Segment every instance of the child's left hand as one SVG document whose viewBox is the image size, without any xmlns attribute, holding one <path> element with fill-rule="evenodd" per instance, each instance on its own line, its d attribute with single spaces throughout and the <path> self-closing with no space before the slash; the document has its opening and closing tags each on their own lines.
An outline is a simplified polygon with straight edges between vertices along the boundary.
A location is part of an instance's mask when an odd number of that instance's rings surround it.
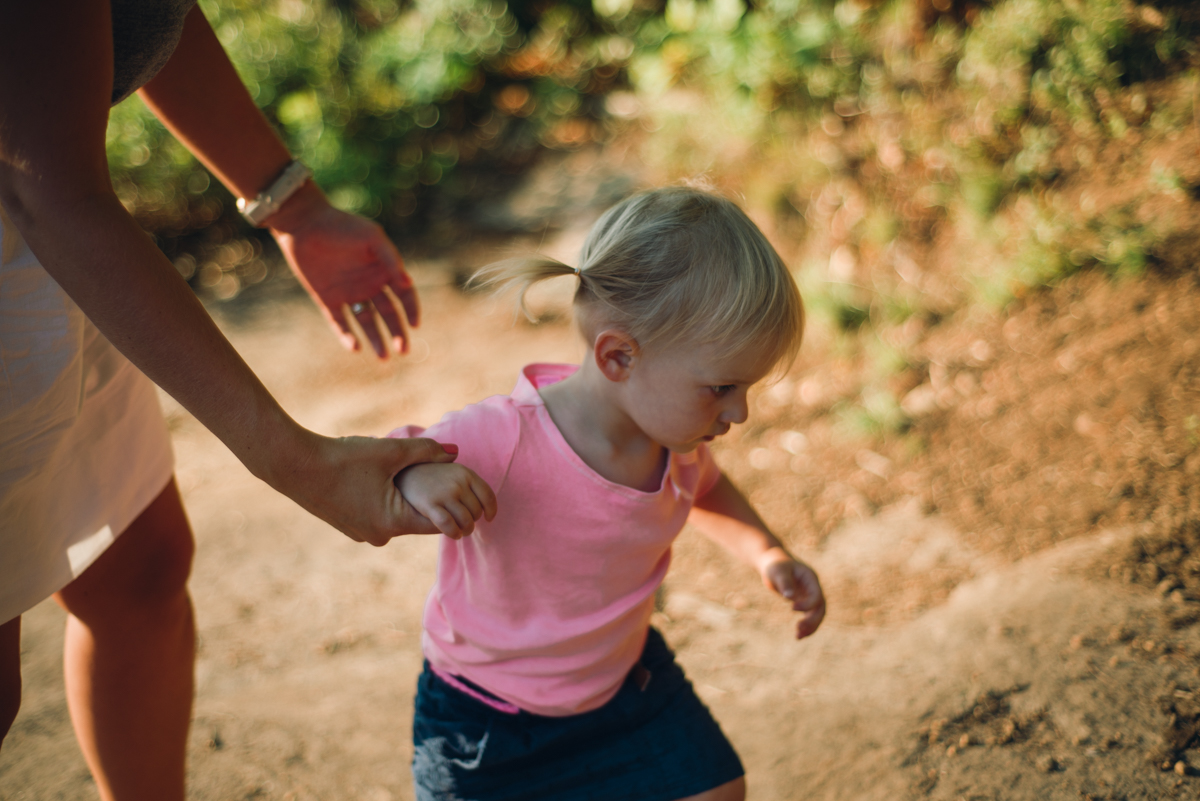
<svg viewBox="0 0 1200 801">
<path fill-rule="evenodd" d="M 826 613 L 826 602 L 817 575 L 812 568 L 788 554 L 782 547 L 774 547 L 765 552 L 757 563 L 765 585 L 792 602 L 793 610 L 804 613 L 797 626 L 797 638 L 801 639 L 814 633 L 820 625 Z"/>
</svg>

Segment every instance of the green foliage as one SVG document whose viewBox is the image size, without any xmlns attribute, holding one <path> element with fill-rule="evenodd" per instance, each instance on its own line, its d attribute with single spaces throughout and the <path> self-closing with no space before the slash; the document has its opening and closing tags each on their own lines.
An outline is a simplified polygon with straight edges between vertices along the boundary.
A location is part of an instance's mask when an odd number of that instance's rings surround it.
<svg viewBox="0 0 1200 801">
<path fill-rule="evenodd" d="M 978 297 L 989 306 L 1001 309 L 1016 297 L 1034 288 L 1051 285 L 1083 268 L 1099 268 L 1116 278 L 1139 277 L 1155 259 L 1155 252 L 1165 238 L 1156 223 L 1139 219 L 1136 204 L 1130 203 L 1089 218 L 1081 225 L 1074 223 L 1069 215 L 1039 204 L 1029 220 L 1014 259 L 990 275 L 975 276 L 974 282 Z"/>
<path fill-rule="evenodd" d="M 1006 0 L 985 13 L 968 39 L 958 70 L 959 77 L 980 87 L 993 102 L 997 119 L 1002 124 L 1018 123 L 1034 106 L 1067 108 L 1073 118 L 1096 121 L 1101 110 L 1095 106 L 1094 91 L 1097 87 L 1115 88 L 1123 70 L 1109 55 L 1127 44 L 1131 34 L 1125 22 L 1125 5 L 1119 0 L 1091 0 L 1087 3 L 1058 0 Z"/>
<path fill-rule="evenodd" d="M 684 85 L 701 90 L 753 132 L 777 110 L 816 112 L 838 98 L 856 97 L 863 83 L 862 66 L 874 58 L 870 40 L 864 35 L 880 12 L 852 2 L 773 0 L 756 4 L 751 11 L 742 0 L 668 0 L 663 15 L 630 13 L 622 22 L 627 28 L 635 24 L 637 48 L 630 71 L 633 84 L 648 96 L 660 96 L 674 86 Z"/>
<path fill-rule="evenodd" d="M 205 225 L 218 217 L 222 212 L 221 190 L 211 185 L 208 173 L 144 106 L 138 98 L 133 97 L 113 109 L 110 115 L 106 138 L 109 164 L 115 190 L 122 201 L 151 231 Z"/>
<path fill-rule="evenodd" d="M 202 0 L 201 6 L 252 95 L 296 155 L 304 160 L 337 206 L 381 219 L 395 230 L 416 228 L 504 175 L 520 170 L 540 147 L 573 147 L 596 138 L 597 100 L 618 76 L 630 49 L 601 34 L 590 8 L 569 1 L 541 7 L 536 16 L 497 0 L 363 0 L 356 2 L 282 0 L 268 5 L 254 0 Z M 182 228 L 205 224 L 230 199 L 219 187 L 204 187 L 195 163 L 136 100 L 114 109 L 109 132 L 110 165 L 123 199 L 151 227 L 165 219 Z"/>
<path fill-rule="evenodd" d="M 980 219 L 988 219 L 992 217 L 1003 201 L 1008 188 L 1002 174 L 987 163 L 976 163 L 959 173 L 960 194 L 967 207 Z"/>
<path fill-rule="evenodd" d="M 1150 181 L 1152 186 L 1158 191 L 1177 198 L 1184 196 L 1189 192 L 1190 188 L 1175 169 L 1164 165 L 1160 162 L 1156 161 L 1151 167 Z"/>
<path fill-rule="evenodd" d="M 868 365 L 868 374 L 877 380 L 883 381 L 902 372 L 911 366 L 909 357 L 902 349 L 876 336 L 867 339 L 864 347 L 865 355 Z"/>
<path fill-rule="evenodd" d="M 1006 176 L 1015 184 L 1045 182 L 1058 174 L 1051 157 L 1060 140 L 1062 122 L 1080 137 L 1122 138 L 1146 107 L 1144 98 L 1124 111 L 1114 100 L 1123 87 L 1180 69 L 1193 48 L 1174 11 L 1163 13 L 1150 6 L 1135 6 L 1122 0 L 1005 0 L 982 14 L 966 38 L 957 74 L 964 88 L 973 93 L 993 130 L 990 151 L 1006 162 Z"/>
<path fill-rule="evenodd" d="M 834 411 L 841 429 L 847 436 L 879 439 L 892 434 L 903 433 L 910 422 L 900 407 L 894 395 L 885 389 L 874 387 L 866 387 L 857 402 L 841 404 L 835 407 Z"/>
<path fill-rule="evenodd" d="M 683 81 L 720 99 L 745 132 L 754 132 L 776 108 L 815 110 L 837 98 L 854 96 L 862 83 L 862 66 L 871 56 L 870 42 L 860 34 L 877 13 L 849 2 L 773 0 L 751 10 L 740 0 L 668 0 L 664 7 L 623 0 L 566 0 L 537 5 L 496 0 L 310 0 L 264 4 L 256 0 L 202 0 L 201 5 L 255 100 L 337 205 L 404 228 L 428 221 L 431 207 L 443 213 L 499 175 L 519 170 L 543 147 L 573 147 L 599 138 L 603 95 L 629 77 L 642 93 L 654 96 Z M 148 226 L 186 228 L 205 224 L 230 203 L 228 194 L 196 177 L 200 169 L 135 99 L 114 111 L 109 134 L 110 165 L 123 199 Z"/>
<path fill-rule="evenodd" d="M 801 290 L 804 297 L 809 318 L 834 327 L 839 333 L 852 334 L 869 322 L 871 314 L 870 304 L 866 292 L 858 287 L 844 283 L 815 281 L 811 280 L 801 281 Z M 815 272 L 815 268 L 810 268 L 806 273 L 810 275 Z"/>
<path fill-rule="evenodd" d="M 1109 272 L 1119 277 L 1130 277 L 1142 274 L 1153 257 L 1154 250 L 1162 238 L 1153 225 L 1138 221 L 1134 208 L 1126 206 L 1089 221 L 1087 228 L 1092 235 L 1080 256 L 1077 250 L 1072 252 L 1073 261 L 1087 263 L 1088 259 L 1102 266 Z"/>
<path fill-rule="evenodd" d="M 654 133 L 642 154 L 668 176 L 745 169 L 740 188 L 750 197 L 788 198 L 808 232 L 823 235 L 807 216 L 823 185 L 840 181 L 858 184 L 867 200 L 815 261 L 844 244 L 865 254 L 888 252 L 894 243 L 923 239 L 937 221 L 979 226 L 1031 198 L 1041 210 L 1008 240 L 1005 268 L 969 278 L 996 302 L 1091 264 L 1121 275 L 1143 270 L 1159 238 L 1142 223 L 1108 211 L 1080 226 L 1039 199 L 1081 151 L 1092 152 L 1136 126 L 1171 130 L 1188 121 L 1191 105 L 1149 104 L 1140 82 L 1186 68 L 1197 31 L 1183 25 L 1179 12 L 1117 0 L 998 0 L 965 21 L 948 13 L 927 20 L 912 0 L 875 3 L 858 0 L 552 0 L 536 3 L 520 0 L 201 0 L 202 7 L 259 105 L 338 206 L 379 218 L 395 233 L 443 234 L 473 198 L 494 196 L 545 147 L 570 148 L 603 139 L 614 122 L 637 118 Z M 118 193 L 149 228 L 168 231 L 199 227 L 230 211 L 231 200 L 133 99 L 113 111 L 109 132 L 110 161 Z M 918 300 L 892 289 L 887 279 L 818 288 L 813 310 L 846 332 L 918 312 Z M 1179 198 L 1193 191 L 1170 166 L 1157 165 L 1149 177 L 1151 189 Z"/>
<path fill-rule="evenodd" d="M 806 239 L 797 257 L 811 323 L 833 330 L 832 345 L 865 356 L 878 381 L 904 367 L 904 353 L 881 345 L 875 331 L 917 314 L 936 318 L 930 287 L 974 286 L 962 293 L 996 307 L 1083 268 L 1125 277 L 1143 272 L 1170 231 L 1136 213 L 1142 197 L 1119 208 L 1068 210 L 1056 192 L 1066 174 L 1093 167 L 1107 144 L 1135 133 L 1168 136 L 1193 122 L 1193 97 L 1154 91 L 1146 82 L 1181 73 L 1195 61 L 1200 22 L 1178 2 L 1143 4 L 1119 0 L 999 0 L 977 4 L 950 3 L 948 12 L 910 0 L 272 0 L 200 0 L 203 9 L 257 102 L 338 206 L 379 218 L 395 234 L 447 239 L 473 198 L 494 197 L 545 148 L 576 148 L 638 124 L 654 134 L 635 146 L 657 180 L 708 174 L 768 210 L 788 235 Z M 123 200 L 152 231 L 182 232 L 231 214 L 231 199 L 135 99 L 113 110 L 107 139 L 114 183 Z M 878 435 L 903 429 L 905 418 L 887 390 L 870 388 L 839 413 L 854 431 Z M 961 274 L 926 283 L 921 276 L 942 268 L 917 263 L 938 246 L 939 237 L 973 241 L 974 250 L 962 254 Z M 1171 164 L 1153 164 L 1145 191 L 1184 202 L 1197 193 Z M 210 279 L 257 262 L 252 254 L 233 258 Z M 841 248 L 854 255 L 839 273 L 829 258 Z"/>
</svg>

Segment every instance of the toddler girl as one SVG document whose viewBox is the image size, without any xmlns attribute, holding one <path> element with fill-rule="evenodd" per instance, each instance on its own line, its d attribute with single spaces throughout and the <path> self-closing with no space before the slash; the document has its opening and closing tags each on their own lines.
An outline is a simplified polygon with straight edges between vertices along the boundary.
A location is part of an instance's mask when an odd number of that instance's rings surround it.
<svg viewBox="0 0 1200 801">
<path fill-rule="evenodd" d="M 422 801 L 517 799 L 596 801 L 744 798 L 743 770 L 738 757 L 649 621 L 676 535 L 688 521 L 759 571 L 765 583 L 803 613 L 796 636 L 813 634 L 824 616 L 824 599 L 815 572 L 787 552 L 712 459 L 706 444 L 747 419 L 749 388 L 792 362 L 804 327 L 801 299 L 787 268 L 756 226 L 732 202 L 699 190 L 670 187 L 632 197 L 606 212 L 588 236 L 578 269 L 550 260 L 509 260 L 480 271 L 485 284 L 523 289 L 546 277 L 575 274 L 580 282 L 574 301 L 577 323 L 590 349 L 581 366 L 530 364 L 512 392 L 447 415 L 422 435 L 460 447 L 457 463 L 411 466 L 396 478 L 402 494 L 443 532 L 437 578 L 424 613 L 425 669 L 419 680 L 414 724 L 416 796 Z M 391 436 L 417 436 L 422 430 L 407 426 Z"/>
</svg>

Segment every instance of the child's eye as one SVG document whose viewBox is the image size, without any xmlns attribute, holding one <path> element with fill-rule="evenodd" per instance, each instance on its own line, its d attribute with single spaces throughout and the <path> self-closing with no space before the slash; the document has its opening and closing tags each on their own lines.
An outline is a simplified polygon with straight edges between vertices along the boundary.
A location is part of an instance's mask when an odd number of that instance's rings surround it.
<svg viewBox="0 0 1200 801">
<path fill-rule="evenodd" d="M 722 396 L 732 391 L 736 388 L 736 385 L 728 384 L 730 385 L 717 385 L 709 387 L 717 397 Z"/>
</svg>

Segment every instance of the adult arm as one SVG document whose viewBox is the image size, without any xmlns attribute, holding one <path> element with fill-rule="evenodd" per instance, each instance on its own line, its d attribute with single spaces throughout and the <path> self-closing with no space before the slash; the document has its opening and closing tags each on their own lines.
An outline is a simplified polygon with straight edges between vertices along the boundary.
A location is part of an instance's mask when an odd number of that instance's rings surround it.
<svg viewBox="0 0 1200 801">
<path fill-rule="evenodd" d="M 409 463 L 452 460 L 453 456 L 429 440 L 330 439 L 305 430 L 283 411 L 221 333 L 170 263 L 124 209 L 111 188 L 104 147 L 113 65 L 109 4 L 101 0 L 65 0 L 54 5 L 0 2 L 0 201 L 42 265 L 116 347 L 219 437 L 251 472 L 354 539 L 381 545 L 394 534 L 436 531 L 409 507 L 391 481 Z"/>
<path fill-rule="evenodd" d="M 416 293 L 395 247 L 376 223 L 334 209 L 311 180 L 266 222 L 275 235 L 288 262 L 315 300 L 330 325 L 348 348 L 359 350 L 359 343 L 347 323 L 346 307 L 363 301 L 367 308 L 356 317 L 378 357 L 385 358 L 388 352 L 376 324 L 374 308 L 398 351 L 407 349 L 406 331 L 389 293 L 399 300 L 410 325 L 418 324 L 419 311 Z M 269 186 L 291 160 L 291 155 L 252 100 L 198 5 L 189 14 L 178 46 L 166 66 L 139 93 L 144 102 L 183 143 L 236 195 L 252 199 Z"/>
<path fill-rule="evenodd" d="M 723 473 L 712 489 L 697 499 L 688 521 L 741 560 L 758 570 L 766 586 L 782 595 L 792 603 L 794 610 L 803 613 L 797 627 L 797 638 L 803 638 L 815 632 L 825 616 L 825 600 L 816 574 L 808 565 L 793 557 L 770 531 L 748 501 Z"/>
</svg>

